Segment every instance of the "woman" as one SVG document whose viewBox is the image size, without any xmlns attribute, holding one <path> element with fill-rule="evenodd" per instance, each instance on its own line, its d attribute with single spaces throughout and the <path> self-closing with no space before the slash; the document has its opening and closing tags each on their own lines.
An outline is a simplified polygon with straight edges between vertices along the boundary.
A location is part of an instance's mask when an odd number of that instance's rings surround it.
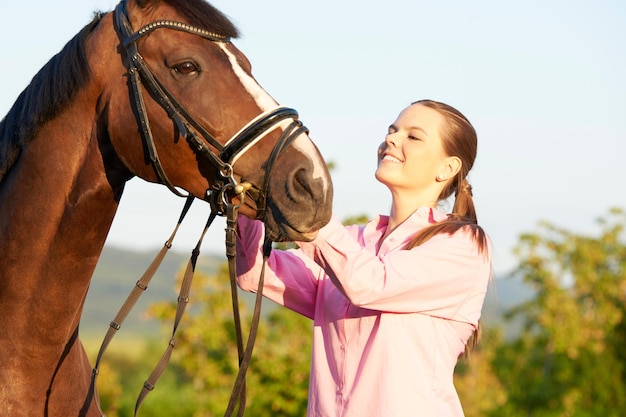
<svg viewBox="0 0 626 417">
<path fill-rule="evenodd" d="M 308 417 L 355 417 L 462 416 L 463 412 L 453 382 L 453 373 L 457 360 L 476 331 L 491 271 L 489 239 L 477 224 L 470 186 L 466 178 L 476 156 L 477 142 L 475 130 L 463 115 L 449 105 L 425 99 L 412 104 L 401 112 L 378 149 L 377 180 L 387 186 L 393 198 L 389 216 L 379 216 L 363 227 L 353 226 L 345 227 L 335 218 L 310 242 L 301 242 L 298 250 L 272 252 L 267 264 L 263 295 L 314 320 L 313 350 L 309 394 Z M 238 243 L 238 283 L 243 290 L 256 290 L 261 267 L 263 224 L 240 216 Z M 455 199 L 451 215 L 443 213 L 436 206 L 454 193 Z"/>
</svg>

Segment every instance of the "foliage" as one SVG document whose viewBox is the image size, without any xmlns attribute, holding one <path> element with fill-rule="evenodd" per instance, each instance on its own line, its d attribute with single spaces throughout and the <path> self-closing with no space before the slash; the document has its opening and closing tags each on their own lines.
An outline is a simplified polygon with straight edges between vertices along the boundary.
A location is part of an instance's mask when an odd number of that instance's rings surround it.
<svg viewBox="0 0 626 417">
<path fill-rule="evenodd" d="M 362 215 L 353 216 L 347 217 L 349 218 L 344 219 L 343 224 L 352 225 L 356 224 L 360 225 L 364 225 L 367 224 L 369 220 L 370 220 L 368 216 L 364 214 L 360 214 Z"/>
<path fill-rule="evenodd" d="M 101 363 L 97 383 L 101 407 L 107 417 L 128 417 L 133 416 L 136 400 L 142 386 L 163 353 L 164 341 L 145 341 L 137 337 L 123 337 L 113 341 Z M 176 364 L 171 364 L 159 381 L 156 389 L 147 398 L 141 408 L 140 415 L 159 416 L 191 416 L 195 404 L 186 400 L 194 395 L 184 374 Z M 87 339 L 86 349 L 94 356 L 100 345 L 100 340 Z"/>
<path fill-rule="evenodd" d="M 252 363 L 252 370 L 249 380 L 249 394 L 250 398 L 247 414 L 253 416 L 269 415 L 274 416 L 304 416 L 306 411 L 311 353 L 311 344 L 312 322 L 306 318 L 283 308 L 273 310 L 268 319 L 267 324 L 268 332 L 265 338 L 259 340 Z"/>
<path fill-rule="evenodd" d="M 187 415 L 195 417 L 223 416 L 238 369 L 236 341 L 227 266 L 225 263 L 215 276 L 196 272 L 192 292 L 193 304 L 183 320 L 172 358 L 172 364 L 180 368 L 195 393 L 193 413 Z M 251 415 L 264 415 L 271 411 L 271 416 L 300 416 L 306 413 L 308 378 L 311 350 L 310 346 L 311 326 L 310 320 L 284 309 L 275 309 L 262 318 L 253 357 L 246 379 L 248 388 L 246 414 Z M 164 322 L 171 321 L 175 313 L 175 303 L 161 303 L 153 306 L 150 313 Z M 248 334 L 247 324 L 251 319 L 244 302 L 240 302 L 241 315 L 244 326 L 244 337 Z"/>
<path fill-rule="evenodd" d="M 502 342 L 503 337 L 501 329 L 483 329 L 476 349 L 465 358 L 460 359 L 455 370 L 454 381 L 466 417 L 484 417 L 492 410 L 498 409 L 506 402 L 506 391 L 496 376 L 492 364 L 494 360 L 496 349 Z"/>
<path fill-rule="evenodd" d="M 626 213 L 615 208 L 598 220 L 599 232 L 595 235 L 578 234 L 545 222 L 540 224 L 538 231 L 521 235 L 516 251 L 519 261 L 515 275 L 534 287 L 536 296 L 511 309 L 507 318 L 523 325 L 517 332 L 517 326 L 484 328 L 477 350 L 457 365 L 455 383 L 467 417 L 554 417 L 621 416 L 626 408 Z M 237 358 L 228 273 L 225 264 L 213 274 L 196 272 L 190 305 L 181 325 L 171 363 L 155 389 L 146 399 L 140 414 L 152 416 L 210 417 L 223 415 L 237 371 Z M 311 349 L 311 321 L 266 301 L 252 361 L 247 377 L 248 395 L 246 415 L 305 416 Z M 109 417 L 132 417 L 137 393 L 163 352 L 165 342 L 139 344 L 135 341 L 127 341 L 116 351 L 113 345 L 102 364 L 98 383 L 103 408 Z M 158 303 L 150 307 L 150 314 L 161 322 L 169 339 L 175 308 L 175 303 Z M 245 294 L 240 293 L 243 323 L 251 322 Z"/>
<path fill-rule="evenodd" d="M 516 250 L 520 261 L 516 273 L 536 288 L 537 297 L 512 310 L 509 317 L 523 317 L 525 325 L 522 334 L 510 342 L 500 345 L 493 362 L 496 373 L 507 392 L 507 403 L 491 415 L 507 416 L 619 416 L 626 408 L 626 368 L 624 343 L 626 339 L 625 311 L 626 307 L 626 243 L 624 234 L 626 215 L 622 210 L 614 209 L 605 217 L 598 220 L 600 231 L 599 236 L 590 236 L 574 233 L 545 222 L 540 224 L 540 232 L 522 235 Z"/>
</svg>

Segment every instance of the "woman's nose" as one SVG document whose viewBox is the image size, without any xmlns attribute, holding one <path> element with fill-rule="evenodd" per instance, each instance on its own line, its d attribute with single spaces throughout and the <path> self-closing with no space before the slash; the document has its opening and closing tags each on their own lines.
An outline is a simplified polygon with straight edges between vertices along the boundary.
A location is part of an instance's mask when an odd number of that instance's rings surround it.
<svg viewBox="0 0 626 417">
<path fill-rule="evenodd" d="M 399 141 L 395 134 L 390 133 L 386 135 L 385 142 L 386 143 L 391 146 L 397 147 L 397 146 L 399 143 Z"/>
</svg>

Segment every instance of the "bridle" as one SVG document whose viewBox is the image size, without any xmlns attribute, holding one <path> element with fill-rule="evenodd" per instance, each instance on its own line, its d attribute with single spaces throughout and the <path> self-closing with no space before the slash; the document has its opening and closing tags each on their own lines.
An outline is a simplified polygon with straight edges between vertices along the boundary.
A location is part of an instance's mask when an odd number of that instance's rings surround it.
<svg viewBox="0 0 626 417">
<path fill-rule="evenodd" d="M 184 137 L 193 151 L 206 160 L 215 168 L 215 178 L 205 196 L 211 206 L 211 213 L 198 243 L 194 249 L 184 275 L 179 294 L 172 335 L 165 353 L 144 385 L 136 403 L 135 417 L 144 398 L 152 389 L 168 363 L 175 343 L 175 335 L 189 299 L 190 287 L 202 239 L 215 218 L 219 215 L 227 217 L 226 238 L 226 254 L 228 259 L 239 362 L 239 369 L 225 414 L 229 417 L 237 407 L 239 417 L 244 415 L 246 399 L 245 376 L 250 361 L 259 323 L 265 263 L 270 254 L 272 243 L 266 230 L 263 248 L 263 266 L 259 282 L 251 325 L 245 349 L 243 342 L 237 295 L 236 272 L 236 237 L 237 215 L 251 184 L 236 182 L 233 166 L 238 158 L 271 131 L 290 119 L 265 163 L 265 174 L 260 192 L 256 199 L 257 217 L 264 220 L 272 170 L 278 157 L 295 138 L 308 131 L 298 119 L 298 113 L 292 108 L 278 107 L 257 116 L 226 142 L 222 144 L 197 122 L 155 76 L 139 52 L 137 41 L 159 29 L 171 29 L 196 35 L 213 42 L 230 42 L 229 38 L 185 23 L 169 20 L 154 21 L 133 32 L 126 10 L 126 0 L 122 0 L 116 7 L 114 14 L 115 27 L 128 60 L 129 88 L 138 125 L 152 165 L 159 180 L 175 194 L 187 199 L 174 231 L 133 289 L 110 325 L 100 348 L 92 375 L 92 392 L 95 393 L 95 381 L 104 352 L 126 317 L 148 285 L 172 244 L 176 233 L 195 197 L 182 194 L 169 180 L 159 159 L 150 127 L 142 91 L 142 85 L 154 100 L 165 110 L 180 135 Z M 238 202 L 230 202 L 233 196 Z M 83 407 L 88 407 L 88 399 Z M 94 395 L 98 407 L 98 398 Z"/>
<path fill-rule="evenodd" d="M 128 60 L 128 74 L 133 106 L 142 137 L 148 152 L 148 156 L 160 181 L 178 196 L 185 197 L 169 180 L 160 161 L 153 138 L 142 92 L 142 84 L 153 99 L 167 112 L 168 116 L 173 122 L 180 136 L 184 137 L 193 151 L 207 160 L 215 168 L 216 174 L 211 189 L 207 190 L 207 200 L 216 195 L 221 196 L 212 200 L 221 213 L 224 213 L 224 192 L 228 190 L 241 191 L 234 176 L 233 165 L 236 160 L 284 120 L 291 119 L 291 123 L 284 130 L 266 163 L 264 187 L 257 202 L 257 209 L 260 217 L 264 211 L 271 167 L 280 153 L 300 134 L 308 131 L 298 119 L 298 112 L 291 108 L 279 107 L 263 113 L 252 120 L 224 144 L 220 143 L 212 134 L 202 127 L 156 77 L 139 52 L 137 42 L 142 38 L 159 29 L 168 29 L 190 33 L 216 43 L 230 43 L 230 38 L 185 23 L 169 20 L 160 20 L 149 23 L 133 33 L 126 9 L 126 0 L 122 0 L 115 8 L 115 27 Z"/>
</svg>

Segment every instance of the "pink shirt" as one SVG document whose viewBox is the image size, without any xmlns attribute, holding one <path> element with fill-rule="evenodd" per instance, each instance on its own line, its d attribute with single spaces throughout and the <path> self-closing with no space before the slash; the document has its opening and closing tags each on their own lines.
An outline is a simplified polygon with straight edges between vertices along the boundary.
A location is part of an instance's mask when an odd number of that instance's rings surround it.
<svg viewBox="0 0 626 417">
<path fill-rule="evenodd" d="M 314 320 L 313 342 L 308 411 L 309 417 L 357 417 L 464 416 L 453 382 L 454 367 L 478 321 L 491 273 L 489 250 L 482 254 L 466 232 L 460 231 L 452 235 L 442 234 L 409 251 L 403 249 L 417 230 L 446 217 L 441 211 L 424 207 L 419 209 L 387 237 L 379 249 L 377 245 L 387 226 L 388 216 L 379 216 L 364 227 L 353 226 L 345 227 L 334 218 L 311 243 L 302 243 L 299 250 L 272 251 L 266 270 L 264 296 Z M 239 216 L 238 263 L 239 287 L 253 292 L 257 287 L 261 264 L 262 223 Z"/>
</svg>

